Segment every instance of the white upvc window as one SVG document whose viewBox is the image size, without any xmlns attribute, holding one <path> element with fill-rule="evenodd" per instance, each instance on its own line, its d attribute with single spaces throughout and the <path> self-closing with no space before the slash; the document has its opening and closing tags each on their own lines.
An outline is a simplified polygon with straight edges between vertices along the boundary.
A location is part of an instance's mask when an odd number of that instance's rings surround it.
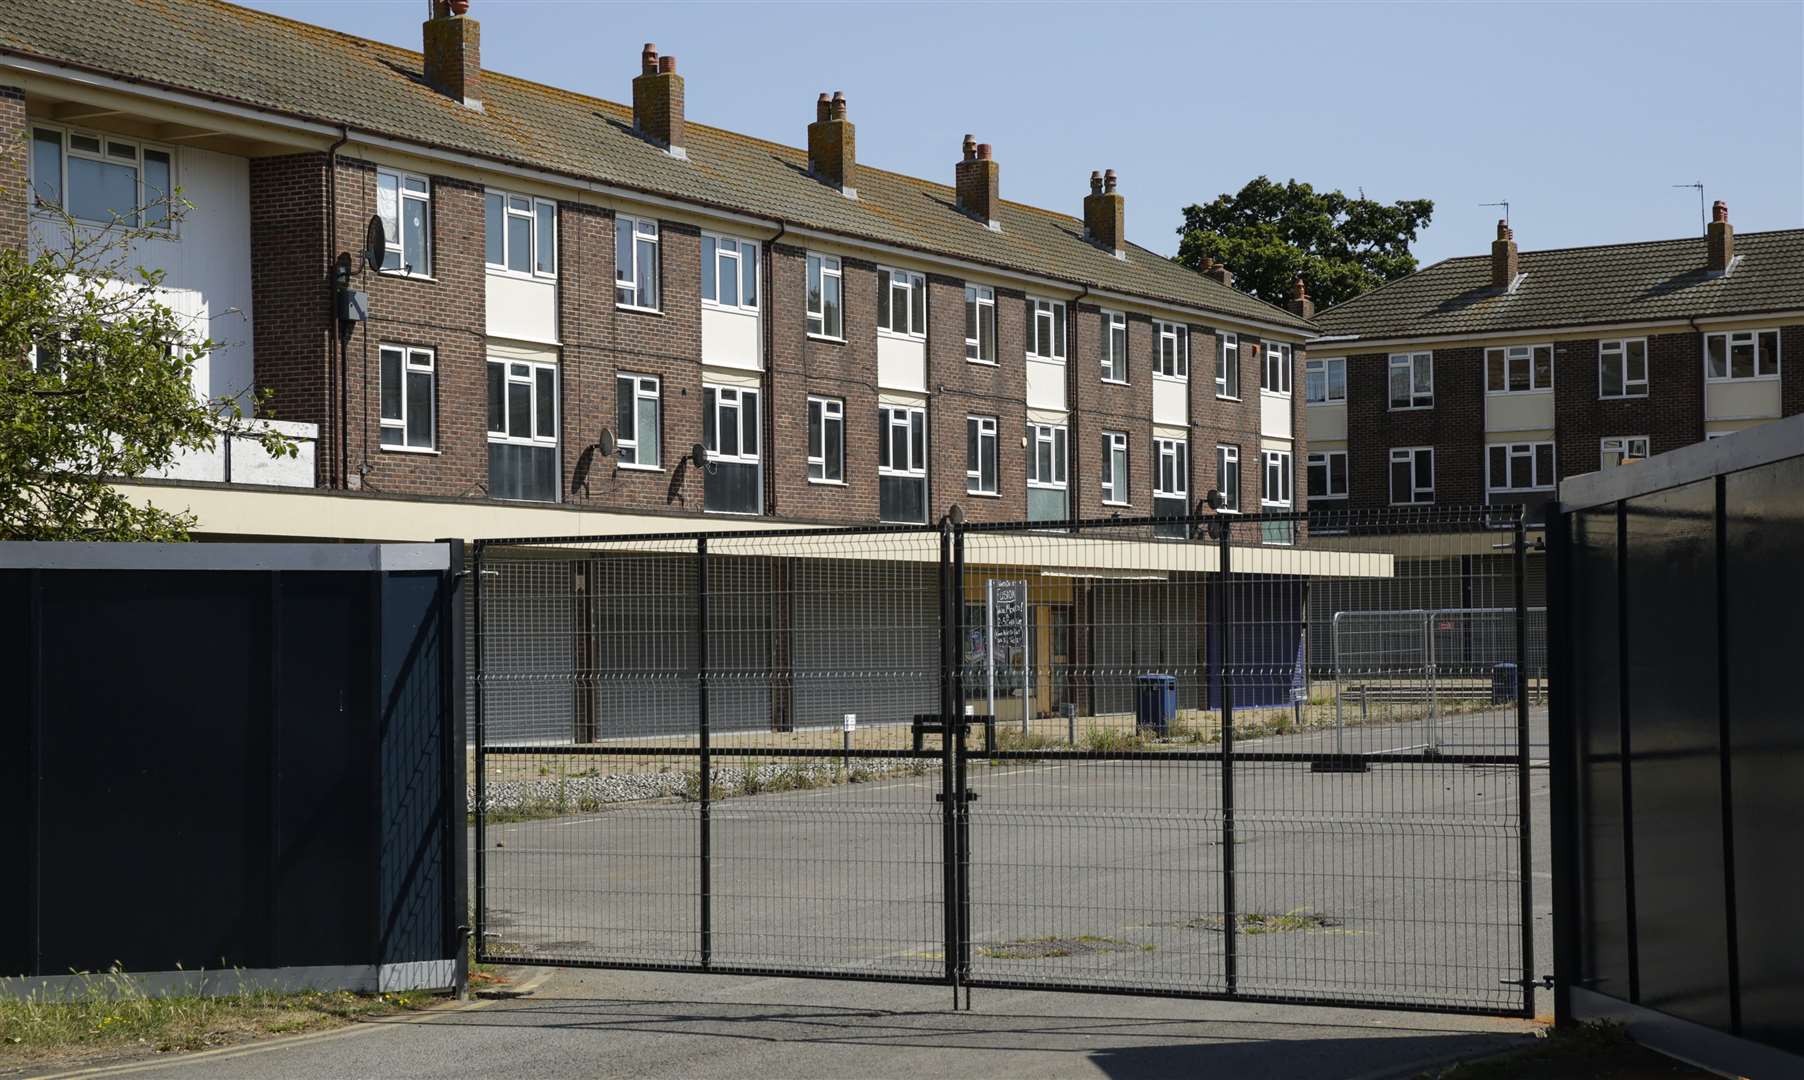
<svg viewBox="0 0 1804 1080">
<path fill-rule="evenodd" d="M 1189 514 L 1189 485 L 1190 461 L 1187 440 L 1156 437 L 1153 441 L 1154 460 L 1153 513 L 1157 517 L 1182 518 Z M 1156 536 L 1181 539 L 1187 536 L 1188 526 L 1186 522 L 1168 522 L 1154 525 L 1153 531 Z"/>
<path fill-rule="evenodd" d="M 1434 450 L 1430 447 L 1392 448 L 1389 455 L 1390 469 L 1390 502 L 1394 505 L 1426 504 L 1434 502 Z"/>
<path fill-rule="evenodd" d="M 878 409 L 880 521 L 900 523 L 924 523 L 927 518 L 927 453 L 926 410 L 919 406 L 883 405 Z"/>
<path fill-rule="evenodd" d="M 492 359 L 488 361 L 488 440 L 490 457 L 489 493 L 493 498 L 538 501 L 558 501 L 560 486 L 558 474 L 558 374 L 556 364 Z"/>
<path fill-rule="evenodd" d="M 809 335 L 843 341 L 843 285 L 842 266 L 840 257 L 809 252 L 806 257 L 807 277 L 807 331 Z"/>
<path fill-rule="evenodd" d="M 844 484 L 844 404 L 843 399 L 811 396 L 807 399 L 808 411 L 808 480 L 814 483 Z"/>
<path fill-rule="evenodd" d="M 1104 382 L 1125 383 L 1129 381 L 1127 316 L 1122 312 L 1105 309 L 1101 311 L 1101 337 L 1100 341 L 1101 377 Z"/>
<path fill-rule="evenodd" d="M 1599 397 L 1604 399 L 1646 397 L 1648 392 L 1647 339 L 1637 338 L 1599 342 Z"/>
<path fill-rule="evenodd" d="M 1348 457 L 1346 451 L 1309 452 L 1307 459 L 1307 494 L 1310 501 L 1348 498 Z"/>
<path fill-rule="evenodd" d="M 1063 521 L 1069 517 L 1067 454 L 1068 430 L 1066 426 L 1029 423 L 1027 427 L 1028 457 L 1027 461 L 1028 517 L 1030 521 Z"/>
<path fill-rule="evenodd" d="M 61 211 L 78 220 L 106 225 L 168 229 L 172 226 L 174 192 L 176 187 L 174 150 L 127 138 L 51 127 L 33 126 L 30 156 L 30 189 L 36 206 Z"/>
<path fill-rule="evenodd" d="M 1553 390 L 1553 346 L 1546 344 L 1490 348 L 1486 350 L 1487 394 L 1541 393 Z"/>
<path fill-rule="evenodd" d="M 657 220 L 617 214 L 615 222 L 616 256 L 616 306 L 649 311 L 659 311 L 660 284 L 659 226 Z"/>
<path fill-rule="evenodd" d="M 1218 444 L 1216 448 L 1217 467 L 1216 472 L 1216 488 L 1224 497 L 1223 511 L 1236 512 L 1240 511 L 1240 471 L 1239 448 L 1233 445 Z"/>
<path fill-rule="evenodd" d="M 557 272 L 557 204 L 551 200 L 492 190 L 485 191 L 485 265 L 490 272 L 522 277 L 554 278 Z"/>
<path fill-rule="evenodd" d="M 1391 354 L 1389 358 L 1389 406 L 1392 411 L 1432 408 L 1434 403 L 1433 352 Z"/>
<path fill-rule="evenodd" d="M 1705 368 L 1707 382 L 1776 379 L 1780 373 L 1780 336 L 1777 329 L 1709 333 L 1705 335 Z"/>
<path fill-rule="evenodd" d="M 1337 358 L 1310 359 L 1306 361 L 1306 404 L 1338 404 L 1346 402 L 1346 358 Z"/>
<path fill-rule="evenodd" d="M 1066 359 L 1066 306 L 1063 302 L 1029 297 L 1027 301 L 1027 354 L 1030 358 L 1061 362 Z"/>
<path fill-rule="evenodd" d="M 1645 459 L 1651 455 L 1651 440 L 1647 435 L 1606 437 L 1600 440 L 1600 467 L 1606 469 L 1618 466 L 1631 459 Z"/>
<path fill-rule="evenodd" d="M 1103 431 L 1101 437 L 1102 460 L 1101 471 L 1102 502 L 1106 505 L 1129 505 L 1130 497 L 1128 436 L 1125 432 Z"/>
<path fill-rule="evenodd" d="M 617 373 L 617 428 L 618 463 L 621 468 L 656 469 L 661 465 L 661 427 L 660 380 L 655 376 Z"/>
<path fill-rule="evenodd" d="M 428 278 L 431 274 L 430 181 L 424 176 L 379 167 L 377 174 L 377 213 L 382 220 L 387 241 L 382 270 L 389 273 Z"/>
<path fill-rule="evenodd" d="M 380 445 L 387 450 L 430 451 L 435 448 L 435 366 L 433 350 L 382 343 L 379 347 L 380 371 Z"/>
<path fill-rule="evenodd" d="M 988 286 L 966 285 L 964 291 L 966 319 L 965 349 L 967 359 L 992 364 L 996 362 L 996 310 L 994 289 Z"/>
<path fill-rule="evenodd" d="M 1239 351 L 1238 334 L 1231 332 L 1222 332 L 1218 337 L 1216 377 L 1216 397 L 1237 400 L 1239 396 Z"/>
<path fill-rule="evenodd" d="M 1491 492 L 1551 491 L 1555 485 L 1555 445 L 1551 442 L 1524 442 L 1487 445 L 1487 490 Z"/>
<path fill-rule="evenodd" d="M 878 331 L 885 333 L 924 339 L 927 329 L 926 284 L 924 275 L 917 272 L 879 267 L 877 272 L 878 294 Z"/>
<path fill-rule="evenodd" d="M 967 492 L 971 494 L 994 495 L 999 494 L 998 419 L 992 416 L 967 416 Z"/>
<path fill-rule="evenodd" d="M 1156 377 L 1184 380 L 1188 379 L 1188 340 L 1187 327 L 1179 323 L 1154 320 L 1155 351 L 1153 361 L 1153 370 Z"/>
<path fill-rule="evenodd" d="M 756 242 L 703 231 L 701 235 L 701 299 L 705 306 L 754 313 L 758 311 L 759 246 Z"/>
<path fill-rule="evenodd" d="M 758 390 L 705 383 L 703 387 L 703 443 L 707 458 L 707 467 L 703 469 L 704 511 L 734 514 L 756 514 L 762 510 L 761 431 Z"/>
<path fill-rule="evenodd" d="M 1294 494 L 1293 487 L 1293 456 L 1290 451 L 1264 450 L 1262 456 L 1261 506 L 1277 509 L 1287 509 L 1292 506 Z"/>
<path fill-rule="evenodd" d="M 1289 397 L 1292 393 L 1294 358 L 1293 345 L 1281 342 L 1269 342 L 1264 351 L 1262 390 L 1266 393 Z"/>
</svg>

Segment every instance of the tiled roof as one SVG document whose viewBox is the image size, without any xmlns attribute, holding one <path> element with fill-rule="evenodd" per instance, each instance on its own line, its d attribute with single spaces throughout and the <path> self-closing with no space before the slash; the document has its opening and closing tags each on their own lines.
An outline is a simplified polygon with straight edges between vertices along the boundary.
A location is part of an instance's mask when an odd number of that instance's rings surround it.
<svg viewBox="0 0 1804 1080">
<path fill-rule="evenodd" d="M 1706 240 L 1701 236 L 1666 241 L 1520 252 L 1518 268 L 1523 277 L 1513 294 L 1492 288 L 1490 256 L 1445 260 L 1315 315 L 1315 322 L 1324 334 L 1382 338 L 1492 333 L 1595 324 L 1727 316 L 1804 309 L 1804 229 L 1741 233 L 1734 238 L 1735 263 L 1730 274 L 1713 276 L 1705 270 Z"/>
<path fill-rule="evenodd" d="M 423 83 L 419 53 L 212 0 L 8 0 L 0 6 L 0 50 L 365 132 L 840 234 L 1308 332 L 1308 322 L 1136 246 L 1121 260 L 1086 240 L 1081 219 L 1004 201 L 996 232 L 955 209 L 953 188 L 860 165 L 855 181 L 858 198 L 850 199 L 808 175 L 806 151 L 692 123 L 686 125 L 686 162 L 669 156 L 632 132 L 631 108 L 484 70 L 480 86 L 481 112 L 465 107 Z M 637 44 L 621 41 L 618 55 L 623 84 L 637 71 Z M 812 113 L 812 102 L 798 102 L 798 128 Z M 495 4 L 497 21 L 506 19 L 506 5 Z M 1081 177 L 1074 173 L 1074 198 L 1081 196 Z"/>
</svg>

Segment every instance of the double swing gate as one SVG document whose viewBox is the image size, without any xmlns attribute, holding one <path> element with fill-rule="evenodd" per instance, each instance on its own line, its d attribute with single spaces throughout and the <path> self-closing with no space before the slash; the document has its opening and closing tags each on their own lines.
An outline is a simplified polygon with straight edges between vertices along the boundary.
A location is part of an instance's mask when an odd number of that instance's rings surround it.
<svg viewBox="0 0 1804 1080">
<path fill-rule="evenodd" d="M 1525 657 L 1524 527 L 1488 511 L 1339 516 L 1258 515 L 1026 524 L 727 532 L 481 542 L 475 550 L 473 832 L 478 959 L 491 962 L 877 980 L 979 988 L 1023 988 L 1516 1015 L 1533 1012 L 1528 750 L 1545 723 Z M 1515 609 L 1514 634 L 1468 633 L 1449 620 L 1430 680 L 1415 649 L 1326 656 L 1337 611 Z"/>
</svg>

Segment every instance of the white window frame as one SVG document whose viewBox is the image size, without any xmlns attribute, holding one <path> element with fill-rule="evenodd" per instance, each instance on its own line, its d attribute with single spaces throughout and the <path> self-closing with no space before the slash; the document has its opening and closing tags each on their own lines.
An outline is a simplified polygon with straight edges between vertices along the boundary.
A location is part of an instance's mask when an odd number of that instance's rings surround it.
<svg viewBox="0 0 1804 1080">
<path fill-rule="evenodd" d="M 1535 344 L 1485 348 L 1484 354 L 1486 392 L 1488 396 L 1503 396 L 1551 393 L 1554 389 L 1555 352 L 1551 343 Z M 1513 374 L 1519 360 L 1526 365 L 1529 384 L 1528 389 L 1512 389 Z M 1503 389 L 1494 388 L 1491 384 L 1492 358 L 1499 355 L 1503 358 Z M 1544 349 L 1548 357 L 1546 385 L 1537 385 L 1536 353 Z"/>
<path fill-rule="evenodd" d="M 807 274 L 806 293 L 807 335 L 814 338 L 838 342 L 844 342 L 845 295 L 842 263 L 839 256 L 809 251 L 805 257 Z M 835 307 L 839 325 L 830 332 L 826 325 L 826 312 L 827 284 L 834 281 L 837 300 Z"/>
<path fill-rule="evenodd" d="M 395 228 L 387 235 L 383 263 L 380 272 L 392 276 L 432 279 L 433 228 L 431 179 L 423 175 L 386 167 L 377 167 L 377 206 L 380 213 L 382 183 L 385 178 L 392 178 L 396 184 Z M 406 207 L 409 202 L 423 203 L 423 239 L 422 265 L 411 265 L 407 262 L 403 222 L 406 216 Z M 388 256 L 395 257 L 396 266 L 388 266 Z M 412 184 L 422 185 L 423 190 L 413 189 Z"/>
<path fill-rule="evenodd" d="M 807 399 L 807 440 L 807 477 L 809 483 L 838 486 L 844 486 L 844 458 L 845 444 L 844 399 L 810 394 Z M 827 455 L 827 428 L 831 424 L 839 427 L 839 451 L 837 460 L 830 461 Z M 817 432 L 816 419 L 818 415 L 819 421 L 818 432 L 820 443 L 817 451 L 816 442 Z M 837 476 L 829 476 L 827 467 L 831 464 Z"/>
<path fill-rule="evenodd" d="M 656 219 L 619 213 L 615 219 L 616 307 L 634 311 L 661 312 L 661 225 Z M 631 228 L 632 240 L 627 249 L 632 257 L 632 266 L 620 267 L 620 231 Z M 642 245 L 650 245 L 650 254 L 653 264 L 648 270 L 643 264 Z M 629 277 L 621 277 L 622 269 L 629 272 Z M 649 292 L 651 303 L 645 303 Z"/>
<path fill-rule="evenodd" d="M 1390 449 L 1387 467 L 1387 485 L 1389 485 L 1390 505 L 1399 506 L 1430 504 L 1434 502 L 1435 482 L 1435 452 L 1433 447 L 1398 447 Z M 1406 462 L 1410 465 L 1411 488 L 1408 498 L 1398 499 L 1395 487 L 1393 466 L 1400 462 Z M 1418 473 L 1419 454 L 1427 454 L 1428 482 L 1425 488 Z"/>
<path fill-rule="evenodd" d="M 1605 339 L 1599 342 L 1598 383 L 1598 396 L 1600 400 L 1616 400 L 1648 397 L 1649 373 L 1648 339 L 1644 338 Z M 1621 366 L 1621 393 L 1611 394 L 1605 391 L 1605 367 L 1613 357 Z M 1640 379 L 1635 380 L 1628 378 L 1629 349 L 1634 344 L 1640 344 L 1642 370 Z"/>
<path fill-rule="evenodd" d="M 27 199 L 32 210 L 43 213 L 69 213 L 69 163 L 72 157 L 116 165 L 123 165 L 123 160 L 107 156 L 108 143 L 133 149 L 132 166 L 136 175 L 135 206 L 118 209 L 129 212 L 130 217 L 120 216 L 116 220 L 76 219 L 87 223 L 105 226 L 122 224 L 129 228 L 158 229 L 174 235 L 176 206 L 172 205 L 180 186 L 178 153 L 175 147 L 150 141 L 79 128 L 27 121 L 26 137 Z M 59 204 L 40 203 L 37 193 L 36 134 L 37 130 L 59 136 L 58 177 Z M 162 154 L 168 161 L 170 191 L 161 194 L 159 201 L 164 201 L 160 223 L 142 224 L 143 212 L 150 200 L 145 179 L 145 157 L 147 153 Z M 101 151 L 78 150 L 72 144 L 73 136 L 100 140 Z"/>
<path fill-rule="evenodd" d="M 1236 513 L 1240 512 L 1239 482 L 1240 478 L 1240 459 L 1238 446 L 1229 444 L 1216 444 L 1216 488 L 1224 497 L 1224 506 L 1217 512 Z M 1233 468 L 1233 482 L 1230 486 L 1224 483 L 1224 474 L 1230 464 Z"/>
<path fill-rule="evenodd" d="M 967 447 L 968 451 L 972 425 L 976 425 L 976 436 L 978 459 L 974 462 L 970 461 L 967 452 L 966 487 L 967 495 L 1000 496 L 1000 465 L 998 427 L 998 417 L 992 416 L 968 415 L 967 420 Z M 992 463 L 992 485 L 986 489 L 982 483 L 982 467 L 986 443 Z"/>
<path fill-rule="evenodd" d="M 1026 300 L 1027 327 L 1026 359 L 1055 363 L 1065 363 L 1067 353 L 1066 332 L 1068 313 L 1066 305 L 1063 301 L 1028 296 Z"/>
<path fill-rule="evenodd" d="M 1101 382 L 1126 386 L 1130 380 L 1128 358 L 1128 322 L 1125 312 L 1105 308 L 1100 310 L 1100 350 Z"/>
<path fill-rule="evenodd" d="M 1434 371 L 1432 350 L 1389 354 L 1387 369 L 1387 402 L 1389 411 L 1406 411 L 1434 408 Z M 1397 398 L 1391 388 L 1396 372 L 1400 366 L 1408 372 L 1410 391 L 1408 396 L 1409 404 L 1397 405 Z M 1415 391 L 1415 368 L 1418 361 L 1427 364 L 1428 388 L 1425 395 Z"/>
<path fill-rule="evenodd" d="M 704 445 L 709 462 L 757 465 L 761 464 L 762 418 L 761 413 L 755 417 L 755 436 L 750 447 L 746 445 L 743 422 L 744 394 L 754 395 L 754 410 L 761 410 L 763 396 L 760 390 L 753 388 L 704 383 L 703 407 L 707 407 L 706 393 L 712 390 L 714 397 L 714 416 L 715 446 L 706 446 L 704 425 Z M 738 437 L 739 451 L 732 455 L 722 454 L 718 448 L 723 415 L 728 411 L 732 413 Z M 760 471 L 760 486 L 762 489 L 762 475 Z"/>
<path fill-rule="evenodd" d="M 1261 449 L 1261 507 L 1287 510 L 1294 506 L 1294 451 Z M 1279 489 L 1275 495 L 1272 491 L 1274 476 L 1277 481 L 1275 486 Z"/>
<path fill-rule="evenodd" d="M 1068 490 L 1068 448 L 1069 430 L 1067 425 L 1028 422 L 1027 427 L 1028 458 L 1026 471 L 1028 487 Z M 1051 478 L 1038 477 L 1038 450 L 1043 443 L 1051 447 L 1050 468 L 1055 475 Z"/>
<path fill-rule="evenodd" d="M 1350 476 L 1347 450 L 1308 452 L 1306 460 L 1306 477 L 1305 490 L 1309 501 L 1347 500 L 1350 487 Z M 1308 477 L 1318 465 L 1324 470 L 1326 494 L 1317 495 L 1310 488 Z M 1334 492 L 1334 461 L 1338 457 L 1341 462 L 1341 490 Z"/>
<path fill-rule="evenodd" d="M 1770 381 L 1781 378 L 1782 368 L 1781 343 L 1782 335 L 1777 327 L 1729 331 L 1708 332 L 1704 334 L 1703 363 L 1706 383 Z M 1754 375 L 1734 376 L 1733 352 L 1736 346 L 1745 342 L 1754 351 Z M 1724 375 L 1716 375 L 1711 372 L 1711 344 L 1720 338 L 1723 342 Z M 1764 371 L 1765 350 L 1761 348 L 1763 339 L 1770 336 L 1772 340 L 1771 371 Z"/>
<path fill-rule="evenodd" d="M 1306 405 L 1346 404 L 1346 357 L 1328 357 L 1317 359 L 1307 359 L 1305 367 L 1305 389 Z M 1312 396 L 1310 389 L 1310 378 L 1317 375 L 1321 377 L 1322 397 Z M 1340 375 L 1339 396 L 1334 395 L 1332 373 L 1338 369 Z"/>
<path fill-rule="evenodd" d="M 378 347 L 378 381 L 379 446 L 382 451 L 436 454 L 436 414 L 437 384 L 435 357 L 433 349 L 381 342 Z M 428 438 L 424 447 L 408 443 L 409 398 L 408 387 L 412 375 L 423 372 L 429 379 Z M 380 384 L 383 374 L 384 353 L 400 353 L 401 371 L 400 415 L 396 418 L 382 415 Z M 390 444 L 380 437 L 390 431 L 399 431 L 401 443 Z"/>
<path fill-rule="evenodd" d="M 1154 350 L 1152 360 L 1153 378 L 1181 382 L 1188 382 L 1188 327 L 1183 323 L 1154 319 L 1153 326 Z M 1166 344 L 1172 345 L 1171 355 L 1167 357 Z"/>
<path fill-rule="evenodd" d="M 759 254 L 761 247 L 758 242 L 719 232 L 703 230 L 701 236 L 701 302 L 704 307 L 756 316 L 760 311 L 760 273 Z M 720 300 L 729 262 L 736 299 L 731 304 Z"/>
<path fill-rule="evenodd" d="M 1153 494 L 1155 499 L 1189 499 L 1190 462 L 1187 439 L 1177 438 L 1154 437 L 1154 450 Z M 1169 459 L 1172 465 L 1172 475 L 1175 486 L 1166 486 L 1166 465 Z"/>
<path fill-rule="evenodd" d="M 1644 435 L 1636 436 L 1619 436 L 1605 437 L 1600 440 L 1600 468 L 1609 468 L 1621 465 L 1624 457 L 1646 458 L 1651 455 L 1651 437 Z M 1610 464 L 1609 459 L 1612 454 L 1618 455 L 1618 460 Z M 1640 444 L 1641 454 L 1634 454 L 1636 444 Z"/>
<path fill-rule="evenodd" d="M 1240 401 L 1239 374 L 1239 345 L 1237 333 L 1223 331 L 1218 336 L 1215 385 L 1217 399 Z"/>
<path fill-rule="evenodd" d="M 1128 435 L 1124 432 L 1106 430 L 1101 433 L 1102 445 L 1102 466 L 1100 472 L 1102 499 L 1103 505 L 1126 506 L 1131 503 L 1131 484 L 1130 480 L 1131 458 Z M 1115 469 L 1115 458 L 1118 452 L 1120 459 L 1120 470 Z"/>
<path fill-rule="evenodd" d="M 485 269 L 489 274 L 525 280 L 555 280 L 557 276 L 557 205 L 555 201 L 495 188 L 485 188 Z M 509 261 L 512 233 L 508 226 L 515 217 L 528 221 L 529 237 L 528 270 L 523 272 L 510 268 Z M 501 199 L 500 235 L 502 244 L 502 262 L 496 263 L 487 261 L 487 236 L 489 200 Z M 544 235 L 542 211 L 550 211 L 551 236 L 548 243 Z M 551 270 L 541 270 L 548 245 L 550 250 Z M 526 203 L 525 210 L 515 206 L 516 202 Z"/>
<path fill-rule="evenodd" d="M 924 478 L 927 472 L 927 458 L 931 452 L 930 437 L 927 428 L 926 407 L 918 405 L 882 404 L 880 408 L 879 436 L 884 441 L 879 446 L 888 448 L 889 464 L 883 464 L 880 452 L 878 475 Z M 901 465 L 896 464 L 893 443 L 889 441 L 895 429 L 902 429 L 906 436 L 904 443 L 909 451 L 909 461 Z M 914 460 L 913 424 L 916 417 L 920 420 L 922 435 L 919 461 Z M 887 423 L 881 422 L 884 411 L 888 413 Z"/>
<path fill-rule="evenodd" d="M 663 445 L 662 430 L 661 380 L 657 377 L 618 370 L 616 374 L 616 425 L 618 420 L 620 384 L 621 380 L 631 380 L 633 384 L 631 391 L 635 434 L 629 438 L 616 433 L 616 444 L 621 452 L 617 458 L 617 466 L 622 469 L 660 471 Z M 656 403 L 656 414 L 659 427 L 658 460 L 647 462 L 640 460 L 639 453 L 641 442 L 639 437 L 640 425 L 639 404 L 647 399 Z M 633 460 L 627 462 L 625 453 L 628 449 L 633 452 Z"/>
<path fill-rule="evenodd" d="M 1487 493 L 1510 494 L 1553 491 L 1557 485 L 1557 446 L 1552 440 L 1531 442 L 1491 443 L 1484 446 L 1486 486 Z M 1505 483 L 1500 485 L 1493 473 L 1493 450 L 1504 449 Z M 1516 478 L 1518 459 L 1527 461 L 1529 483 L 1525 485 L 1512 483 Z M 1540 476 L 1539 451 L 1541 447 L 1548 447 L 1548 476 Z"/>
<path fill-rule="evenodd" d="M 509 385 L 523 383 L 530 385 L 529 405 L 532 435 L 527 437 L 508 434 L 508 418 L 504 417 L 502 431 L 488 430 L 488 441 L 515 445 L 538 446 L 558 446 L 561 427 L 559 392 L 560 374 L 557 363 L 490 357 L 487 362 L 503 366 L 503 387 L 502 402 L 504 409 L 511 409 L 511 396 L 506 392 Z M 541 433 L 538 426 L 539 408 L 541 402 L 538 376 L 544 370 L 552 373 L 551 402 L 552 433 L 548 435 Z M 522 376 L 516 368 L 526 368 L 526 373 Z"/>
<path fill-rule="evenodd" d="M 1294 366 L 1294 350 L 1292 344 L 1281 342 L 1268 342 L 1265 347 L 1261 367 L 1262 373 L 1261 392 L 1272 397 L 1290 398 L 1293 392 Z"/>
<path fill-rule="evenodd" d="M 994 287 L 967 283 L 964 288 L 966 315 L 965 355 L 967 360 L 976 363 L 994 365 L 998 363 L 996 355 L 997 338 L 996 307 Z M 989 331 L 988 344 L 988 356 L 984 355 L 984 341 L 983 334 L 986 317 Z"/>
<path fill-rule="evenodd" d="M 927 312 L 926 279 L 923 273 L 879 265 L 877 273 L 877 284 L 879 292 L 878 319 L 878 331 L 880 335 L 924 341 L 927 331 Z M 900 329 L 896 328 L 895 295 L 898 287 L 908 294 L 908 302 L 904 310 L 909 317 Z M 922 325 L 912 325 L 917 306 Z M 884 309 L 888 308 L 888 324 L 884 322 Z M 921 298 L 918 306 L 915 301 L 917 294 Z"/>
</svg>

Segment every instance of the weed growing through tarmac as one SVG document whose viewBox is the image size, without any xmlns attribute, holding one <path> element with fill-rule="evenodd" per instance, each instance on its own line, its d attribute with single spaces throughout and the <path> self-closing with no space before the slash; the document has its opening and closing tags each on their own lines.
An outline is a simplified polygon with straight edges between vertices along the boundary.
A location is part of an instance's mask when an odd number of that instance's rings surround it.
<svg viewBox="0 0 1804 1080">
<path fill-rule="evenodd" d="M 1247 935 L 1259 935 L 1295 932 L 1315 932 L 1327 930 L 1346 933 L 1343 920 L 1302 909 L 1295 909 L 1282 913 L 1267 913 L 1251 912 L 1238 914 L 1234 920 L 1239 933 Z M 1225 918 L 1217 913 L 1160 925 L 1221 932 L 1225 925 Z"/>
<path fill-rule="evenodd" d="M 1009 960 L 1029 960 L 1112 953 L 1142 953 L 1154 951 L 1155 946 L 1097 935 L 1025 937 L 1007 942 L 976 945 L 977 954 L 987 958 Z"/>
</svg>

